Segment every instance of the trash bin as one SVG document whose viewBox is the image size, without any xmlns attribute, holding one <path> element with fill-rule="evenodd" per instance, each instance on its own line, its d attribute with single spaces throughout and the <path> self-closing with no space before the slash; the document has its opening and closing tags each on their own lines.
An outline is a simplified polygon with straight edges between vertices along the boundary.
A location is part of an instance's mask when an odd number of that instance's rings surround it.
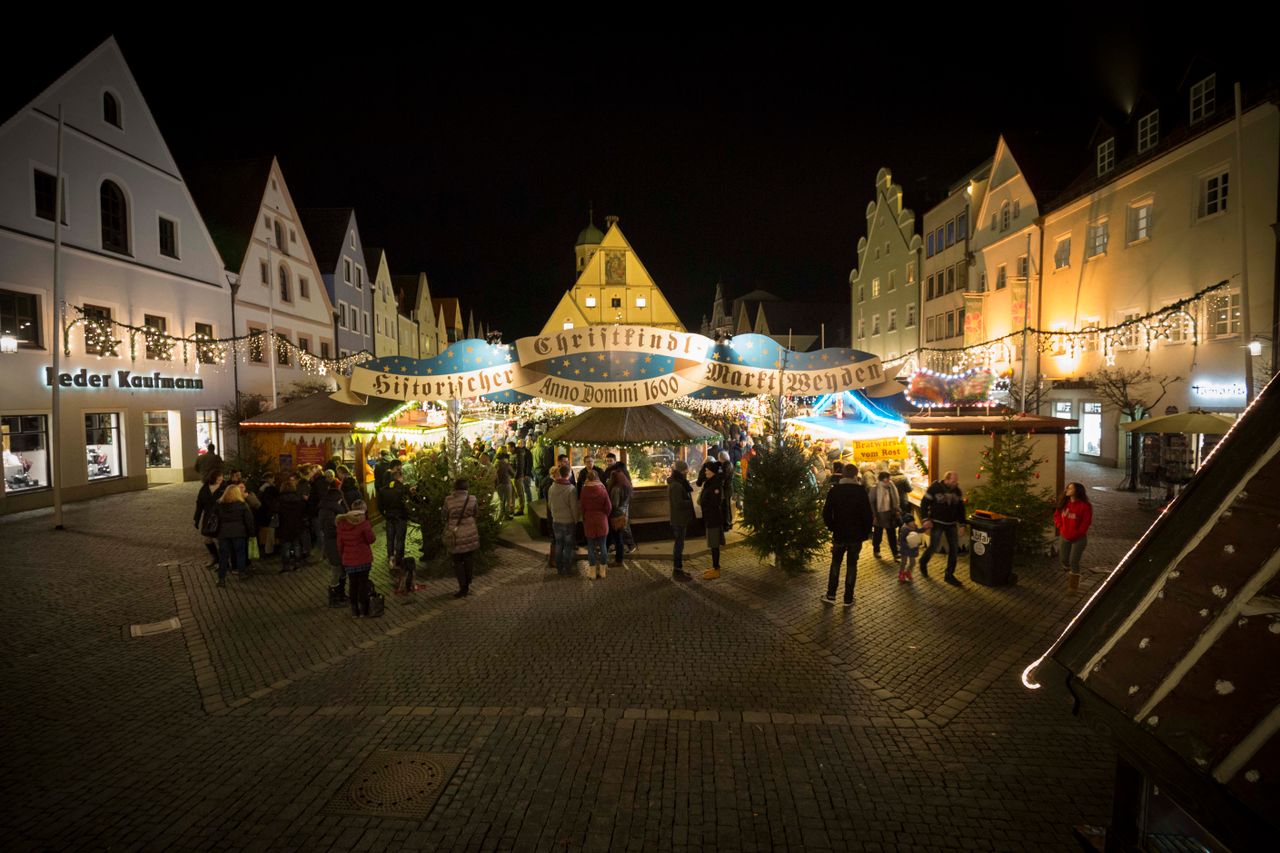
<svg viewBox="0 0 1280 853">
<path fill-rule="evenodd" d="M 1012 573 L 1016 538 L 1017 519 L 996 513 L 977 510 L 969 518 L 971 544 L 969 558 L 970 580 L 986 586 L 1001 586 L 1016 582 L 1016 576 Z"/>
</svg>

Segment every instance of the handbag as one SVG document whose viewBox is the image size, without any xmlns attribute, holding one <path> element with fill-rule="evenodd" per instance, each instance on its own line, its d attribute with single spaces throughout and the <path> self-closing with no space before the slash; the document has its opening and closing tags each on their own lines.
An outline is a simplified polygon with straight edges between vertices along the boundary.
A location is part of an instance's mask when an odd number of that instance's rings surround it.
<svg viewBox="0 0 1280 853">
<path fill-rule="evenodd" d="M 368 617 L 372 618 L 383 617 L 385 610 L 385 598 L 380 594 L 371 588 L 369 594 L 369 600 Z"/>
<path fill-rule="evenodd" d="M 258 541 L 255 537 L 248 537 L 248 558 L 251 560 L 260 560 L 260 551 Z"/>
<path fill-rule="evenodd" d="M 216 511 L 206 511 L 203 516 L 200 529 L 200 533 L 207 538 L 216 538 L 220 528 L 220 517 Z"/>
<path fill-rule="evenodd" d="M 629 517 L 625 514 L 619 515 L 611 516 L 609 520 L 611 530 L 618 531 L 625 529 Z"/>
<path fill-rule="evenodd" d="M 442 542 L 445 548 L 452 552 L 458 541 L 458 529 L 462 520 L 466 513 L 471 497 L 468 496 L 453 525 L 449 526 L 447 518 L 445 527 L 442 533 Z"/>
</svg>

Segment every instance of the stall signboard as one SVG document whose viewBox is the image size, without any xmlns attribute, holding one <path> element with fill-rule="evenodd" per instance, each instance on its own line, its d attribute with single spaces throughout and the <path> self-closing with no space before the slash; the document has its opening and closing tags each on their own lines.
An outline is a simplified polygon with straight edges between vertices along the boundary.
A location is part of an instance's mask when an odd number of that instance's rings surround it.
<svg viewBox="0 0 1280 853">
<path fill-rule="evenodd" d="M 398 400 L 459 400 L 477 398 L 506 403 L 538 397 L 550 402 L 593 407 L 624 407 L 664 403 L 683 396 L 779 395 L 814 396 L 860 389 L 875 397 L 902 391 L 874 354 L 846 348 L 829 348 L 814 352 L 792 352 L 765 335 L 745 334 L 719 343 L 705 336 L 650 327 L 617 325 L 588 327 L 521 339 L 510 345 L 492 344 L 474 338 L 456 342 L 438 357 L 423 359 L 388 355 L 353 368 L 351 392 Z"/>
<path fill-rule="evenodd" d="M 296 448 L 296 454 L 298 466 L 310 464 L 323 465 L 326 460 L 325 451 L 325 446 L 320 443 L 313 443 L 309 445 L 300 442 Z"/>
<path fill-rule="evenodd" d="M 853 453 L 855 462 L 876 462 L 906 459 L 908 454 L 907 442 L 905 437 L 895 437 L 854 442 Z"/>
</svg>

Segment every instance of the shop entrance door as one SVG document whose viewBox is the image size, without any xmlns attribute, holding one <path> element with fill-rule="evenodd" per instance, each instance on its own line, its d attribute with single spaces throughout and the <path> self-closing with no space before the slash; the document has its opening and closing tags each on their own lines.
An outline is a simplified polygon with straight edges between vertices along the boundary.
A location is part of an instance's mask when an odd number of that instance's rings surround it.
<svg viewBox="0 0 1280 853">
<path fill-rule="evenodd" d="M 168 483 L 179 482 L 183 479 L 180 448 L 174 441 L 181 435 L 179 424 L 179 412 L 162 410 L 144 412 L 144 453 L 149 483 Z"/>
</svg>

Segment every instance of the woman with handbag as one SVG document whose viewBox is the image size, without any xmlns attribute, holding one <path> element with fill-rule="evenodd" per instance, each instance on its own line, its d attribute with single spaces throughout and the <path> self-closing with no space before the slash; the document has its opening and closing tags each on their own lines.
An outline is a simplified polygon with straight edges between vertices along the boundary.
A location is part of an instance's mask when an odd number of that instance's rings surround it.
<svg viewBox="0 0 1280 853">
<path fill-rule="evenodd" d="M 625 470 L 619 466 L 614 468 L 609 475 L 609 497 L 612 505 L 609 516 L 608 542 L 614 546 L 616 560 L 613 565 L 619 567 L 623 565 L 625 534 L 629 518 L 629 503 L 633 490 Z M 604 557 L 607 563 L 608 546 L 606 546 Z"/>
<path fill-rule="evenodd" d="M 442 543 L 452 556 L 459 589 L 454 598 L 467 597 L 473 574 L 473 558 L 480 545 L 480 540 L 477 523 L 478 509 L 478 499 L 469 493 L 469 482 L 462 477 L 455 481 L 454 491 L 444 499 L 444 528 L 442 534 Z"/>
<path fill-rule="evenodd" d="M 218 568 L 220 561 L 217 539 L 218 525 L 217 502 L 226 489 L 221 469 L 216 467 L 205 474 L 203 484 L 198 494 L 194 519 L 195 526 L 204 538 L 204 544 L 211 557 L 211 561 L 207 568 L 211 570 Z"/>
<path fill-rule="evenodd" d="M 583 468 L 583 485 L 579 500 L 585 534 L 588 545 L 588 579 L 606 578 L 608 561 L 607 548 L 607 538 L 610 532 L 610 516 L 612 509 L 611 498 L 594 467 Z"/>
</svg>

